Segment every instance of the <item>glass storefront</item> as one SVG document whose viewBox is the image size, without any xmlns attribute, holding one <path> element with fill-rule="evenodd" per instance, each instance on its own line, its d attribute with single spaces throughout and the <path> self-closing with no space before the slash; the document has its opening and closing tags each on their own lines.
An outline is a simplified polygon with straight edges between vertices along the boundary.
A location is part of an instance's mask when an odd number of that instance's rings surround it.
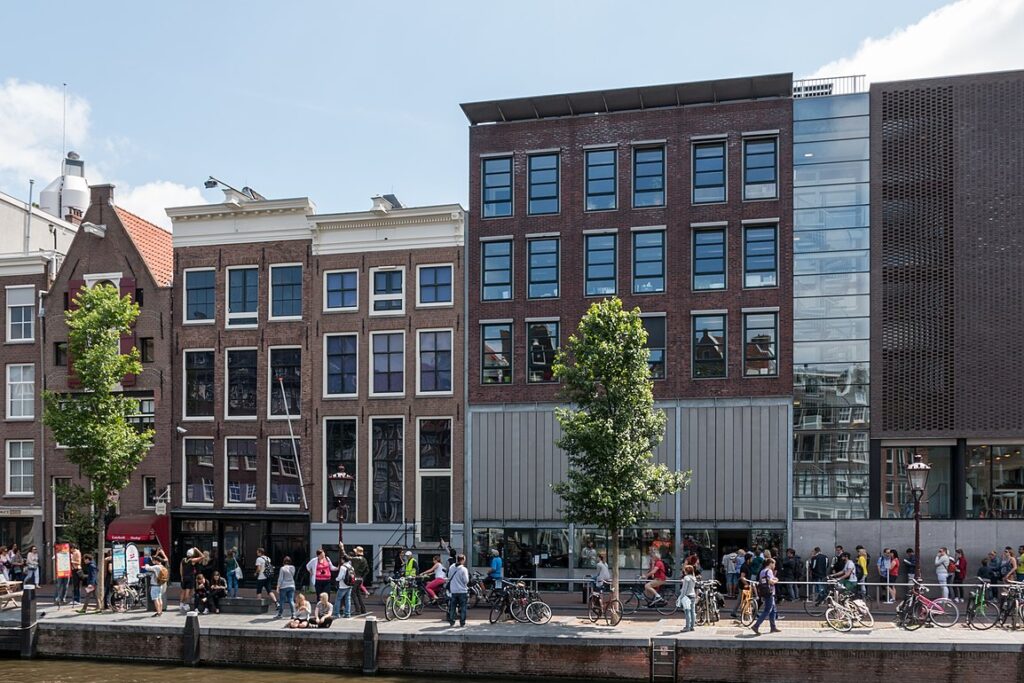
<svg viewBox="0 0 1024 683">
<path fill-rule="evenodd" d="M 914 499 L 909 487 L 906 470 L 907 465 L 913 463 L 916 455 L 921 454 L 923 462 L 931 467 L 927 484 L 927 490 L 921 499 L 921 517 L 936 519 L 946 519 L 951 517 L 951 479 L 952 447 L 934 447 L 887 447 L 882 449 L 881 493 L 882 505 L 881 515 L 883 519 L 912 519 L 914 515 Z"/>
<path fill-rule="evenodd" d="M 997 446 L 977 445 L 968 447 L 966 462 L 966 517 L 981 519 L 1019 519 L 1024 517 L 1024 456 L 1020 445 Z"/>
</svg>

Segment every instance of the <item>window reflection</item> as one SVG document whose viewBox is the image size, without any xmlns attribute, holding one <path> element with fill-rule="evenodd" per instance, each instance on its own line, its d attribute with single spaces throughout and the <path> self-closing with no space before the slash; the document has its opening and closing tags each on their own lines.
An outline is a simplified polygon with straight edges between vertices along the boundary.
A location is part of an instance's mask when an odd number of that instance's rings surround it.
<svg viewBox="0 0 1024 683">
<path fill-rule="evenodd" d="M 966 515 L 970 518 L 986 519 L 997 518 L 1024 518 L 1024 456 L 1020 445 L 998 446 L 978 445 L 968 447 L 966 481 Z"/>
<path fill-rule="evenodd" d="M 921 454 L 923 462 L 931 466 L 927 483 L 927 489 L 921 500 L 921 515 L 926 518 L 950 518 L 951 455 L 952 447 L 912 447 L 882 448 L 882 457 L 883 465 L 881 474 L 882 508 L 881 513 L 883 518 L 909 519 L 914 517 L 914 498 L 907 479 L 906 467 L 914 461 L 916 455 Z"/>
</svg>

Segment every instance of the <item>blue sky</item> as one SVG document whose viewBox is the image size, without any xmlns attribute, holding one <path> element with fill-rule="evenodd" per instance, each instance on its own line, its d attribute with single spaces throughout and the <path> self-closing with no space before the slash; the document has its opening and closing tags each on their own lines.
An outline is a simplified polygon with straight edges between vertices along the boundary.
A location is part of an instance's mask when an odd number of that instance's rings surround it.
<svg viewBox="0 0 1024 683">
<path fill-rule="evenodd" d="M 309 195 L 322 211 L 363 210 L 372 194 L 394 192 L 407 204 L 467 203 L 467 123 L 458 106 L 463 101 L 789 71 L 804 76 L 840 59 L 839 68 L 854 69 L 873 64 L 885 72 L 892 58 L 864 59 L 866 39 L 893 39 L 948 2 L 937 0 L 866 1 L 857 3 L 797 2 L 643 3 L 549 2 L 486 3 L 196 2 L 17 3 L 4 8 L 8 29 L 0 56 L 0 129 L 14 117 L 25 132 L 0 134 L 0 190 L 24 199 L 30 175 L 44 186 L 56 174 L 60 150 L 59 91 L 65 81 L 72 99 L 71 144 L 87 161 L 90 179 L 117 182 L 129 207 L 157 220 L 161 202 L 218 201 L 220 194 L 200 189 L 210 173 L 236 186 L 250 185 L 269 197 Z M 1024 0 L 1002 0 L 998 6 L 1010 6 L 1013 37 L 1024 27 Z M 979 22 L 994 0 L 964 0 Z M 929 68 L 946 69 L 955 56 L 938 54 Z M 1004 31 L 986 42 L 1009 42 Z M 944 49 L 928 40 L 925 53 Z"/>
</svg>

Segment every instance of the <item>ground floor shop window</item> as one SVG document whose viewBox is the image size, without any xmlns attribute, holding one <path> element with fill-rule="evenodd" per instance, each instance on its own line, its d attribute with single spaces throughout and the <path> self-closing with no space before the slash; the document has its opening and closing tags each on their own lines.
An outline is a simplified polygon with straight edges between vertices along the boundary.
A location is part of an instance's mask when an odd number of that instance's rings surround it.
<svg viewBox="0 0 1024 683">
<path fill-rule="evenodd" d="M 0 546 L 5 546 L 9 548 L 16 544 L 23 549 L 30 547 L 35 541 L 33 535 L 34 520 L 31 518 L 16 518 L 10 519 L 0 520 Z"/>
<path fill-rule="evenodd" d="M 674 546 L 674 533 L 672 529 L 640 528 L 626 529 L 620 533 L 619 554 L 618 562 L 620 569 L 647 571 L 650 565 L 649 558 L 652 551 L 657 551 L 665 562 L 675 565 L 676 561 Z M 607 531 L 599 530 L 581 530 L 576 533 L 576 551 L 578 568 L 594 568 L 596 553 L 607 552 L 609 547 Z"/>
<path fill-rule="evenodd" d="M 475 528 L 473 534 L 473 558 L 475 566 L 489 566 L 491 562 L 491 549 L 497 549 L 503 558 L 505 577 L 535 576 L 535 568 L 569 568 L 569 535 L 567 529 L 507 528 Z"/>
<path fill-rule="evenodd" d="M 966 517 L 979 519 L 1018 518 L 1024 517 L 1024 458 L 1021 445 L 990 446 L 986 445 L 967 446 L 966 469 Z"/>
<path fill-rule="evenodd" d="M 882 449 L 881 491 L 882 503 L 881 517 L 889 519 L 910 519 L 914 517 L 914 498 L 907 479 L 906 467 L 914 461 L 916 455 L 922 455 L 922 461 L 931 466 L 927 483 L 927 490 L 921 499 L 921 515 L 926 518 L 943 519 L 950 517 L 951 461 L 952 447 L 902 447 Z"/>
</svg>

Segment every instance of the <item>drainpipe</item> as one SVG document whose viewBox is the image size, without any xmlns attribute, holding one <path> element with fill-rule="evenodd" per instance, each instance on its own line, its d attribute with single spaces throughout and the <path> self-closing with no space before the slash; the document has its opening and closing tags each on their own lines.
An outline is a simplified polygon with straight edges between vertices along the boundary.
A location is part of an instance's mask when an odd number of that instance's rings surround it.
<svg viewBox="0 0 1024 683">
<path fill-rule="evenodd" d="M 26 214 L 23 238 L 23 253 L 28 255 L 30 248 L 31 222 L 33 193 L 34 189 L 34 179 L 29 179 L 30 189 L 28 202 L 26 210 Z"/>
<path fill-rule="evenodd" d="M 45 558 L 50 558 L 50 553 L 47 544 L 47 499 L 46 495 L 47 487 L 45 437 L 45 425 L 41 413 L 39 417 L 40 441 L 40 482 L 39 480 L 42 536 L 41 548 Z M 41 390 L 45 388 L 45 379 L 46 375 L 45 366 L 46 349 L 45 334 L 45 310 L 43 306 L 44 297 L 49 294 L 49 290 L 42 290 L 37 293 L 37 312 L 39 348 L 39 385 Z M 40 560 L 39 578 L 45 580 L 43 566 L 50 567 L 50 562 L 44 563 Z M 46 272 L 49 278 L 51 264 L 47 263 Z M 42 412 L 42 404 L 40 399 L 40 413 Z M 56 259 L 56 253 L 50 259 Z"/>
</svg>

